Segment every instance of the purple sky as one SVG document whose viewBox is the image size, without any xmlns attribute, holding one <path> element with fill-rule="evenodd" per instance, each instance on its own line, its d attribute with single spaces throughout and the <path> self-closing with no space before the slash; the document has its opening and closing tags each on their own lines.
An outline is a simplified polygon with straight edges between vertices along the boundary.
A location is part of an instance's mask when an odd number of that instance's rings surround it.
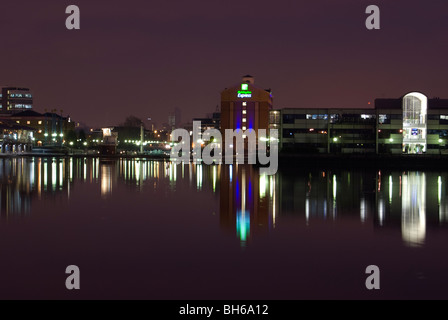
<svg viewBox="0 0 448 320">
<path fill-rule="evenodd" d="M 448 2 L 444 0 L 396 0 L 392 1 L 332 0 L 248 0 L 244 1 L 226 0 L 133 0 L 121 1 L 77 0 L 73 1 L 47 0 L 33 1 L 13 0 L 0 3 L 0 27 L 2 38 L 0 49 L 0 85 L 29 86 L 35 95 L 35 110 L 62 109 L 74 119 L 95 126 L 119 124 L 130 113 L 145 119 L 150 117 L 159 124 L 167 121 L 168 112 L 180 107 L 184 121 L 213 112 L 220 99 L 220 91 L 240 81 L 241 75 L 252 74 L 259 86 L 273 89 L 275 107 L 365 107 L 377 97 L 398 97 L 412 90 L 419 90 L 431 97 L 436 96 L 448 98 Z M 79 5 L 81 13 L 81 30 L 70 31 L 65 28 L 65 7 L 71 4 Z M 381 8 L 381 30 L 369 31 L 365 28 L 365 9 L 372 3 Z"/>
</svg>

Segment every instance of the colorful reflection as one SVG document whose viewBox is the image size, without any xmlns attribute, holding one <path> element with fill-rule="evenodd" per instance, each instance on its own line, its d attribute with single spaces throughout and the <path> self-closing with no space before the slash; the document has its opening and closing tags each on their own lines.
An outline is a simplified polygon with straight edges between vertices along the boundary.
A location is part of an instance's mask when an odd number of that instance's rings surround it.
<svg viewBox="0 0 448 320">
<path fill-rule="evenodd" d="M 448 224 L 448 202 L 447 191 L 448 172 L 381 171 L 281 170 L 274 176 L 261 175 L 257 167 L 249 165 L 210 165 L 187 163 L 175 165 L 169 162 L 135 158 L 107 160 L 83 157 L 61 158 L 48 157 L 30 158 L 0 158 L 0 218 L 5 219 L 27 216 L 32 213 L 32 203 L 51 196 L 60 195 L 69 200 L 77 186 L 88 183 L 97 188 L 101 200 L 107 200 L 116 195 L 124 196 L 118 185 L 127 185 L 126 189 L 143 193 L 163 187 L 167 192 L 182 192 L 182 188 L 191 188 L 207 197 L 219 197 L 219 226 L 226 232 L 235 236 L 242 246 L 247 246 L 259 235 L 272 231 L 280 224 L 292 219 L 307 226 L 312 226 L 317 221 L 329 221 L 333 223 L 343 223 L 347 220 L 358 222 L 360 226 L 371 225 L 377 233 L 400 232 L 403 242 L 408 246 L 417 248 L 425 245 L 428 230 L 444 229 Z"/>
<path fill-rule="evenodd" d="M 275 176 L 259 175 L 259 169 L 249 165 L 241 165 L 225 166 L 221 166 L 220 195 L 220 225 L 225 231 L 236 234 L 240 242 L 241 246 L 245 247 L 251 238 L 259 234 L 266 232 L 275 227 L 276 213 L 278 212 L 276 199 L 277 195 L 275 180 Z"/>
</svg>

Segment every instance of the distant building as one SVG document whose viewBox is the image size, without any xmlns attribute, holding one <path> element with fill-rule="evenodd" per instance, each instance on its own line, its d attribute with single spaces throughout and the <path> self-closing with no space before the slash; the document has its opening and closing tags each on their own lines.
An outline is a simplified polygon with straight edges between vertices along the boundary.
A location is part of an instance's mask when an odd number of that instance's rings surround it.
<svg viewBox="0 0 448 320">
<path fill-rule="evenodd" d="M 33 97 L 30 91 L 31 90 L 27 88 L 9 87 L 5 87 L 1 89 L 0 102 L 0 114 L 12 114 L 23 111 L 27 110 L 31 110 L 33 106 Z"/>
<path fill-rule="evenodd" d="M 68 132 L 75 130 L 75 123 L 71 121 L 70 117 L 64 117 L 58 114 L 49 112 L 42 114 L 32 110 L 28 110 L 1 117 L 1 119 L 7 119 L 16 124 L 19 125 L 27 126 L 35 130 L 35 144 L 39 146 L 46 145 L 62 145 Z"/>
<path fill-rule="evenodd" d="M 115 155 L 117 150 L 118 140 L 118 133 L 116 132 L 112 132 L 113 128 L 102 128 L 102 142 L 99 144 L 100 154 L 105 155 Z"/>
<path fill-rule="evenodd" d="M 34 137 L 34 129 L 27 126 L 19 125 L 9 120 L 0 120 L 0 153 L 18 153 L 22 152 L 31 151 L 33 145 Z"/>
<path fill-rule="evenodd" d="M 383 153 L 448 154 L 448 99 L 427 99 L 425 95 L 417 92 L 413 92 L 397 99 L 375 99 L 375 108 L 360 108 L 356 109 L 344 108 L 287 108 L 271 111 L 271 127 L 280 126 L 280 148 L 284 151 L 311 153 Z"/>
<path fill-rule="evenodd" d="M 181 122 L 181 111 L 179 108 L 175 108 L 174 112 L 170 112 L 168 118 L 167 129 L 170 131 L 180 128 Z"/>
</svg>

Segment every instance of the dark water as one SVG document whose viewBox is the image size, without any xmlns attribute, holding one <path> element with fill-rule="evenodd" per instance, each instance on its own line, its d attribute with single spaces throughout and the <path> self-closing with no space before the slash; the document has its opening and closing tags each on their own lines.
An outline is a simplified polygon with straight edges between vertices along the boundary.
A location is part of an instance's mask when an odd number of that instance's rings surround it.
<svg viewBox="0 0 448 320">
<path fill-rule="evenodd" d="M 0 226 L 0 299 L 68 299 L 72 298 L 101 299 L 262 299 L 447 298 L 448 272 L 448 201 L 447 194 L 448 172 L 344 171 L 293 169 L 282 169 L 274 176 L 261 176 L 256 168 L 249 166 L 207 166 L 199 165 L 169 166 L 166 162 L 126 159 L 107 162 L 89 158 L 0 158 L 1 197 Z M 69 291 L 65 286 L 65 267 L 76 264 L 81 270 L 81 289 Z M 365 286 L 367 265 L 376 265 L 381 269 L 380 290 L 368 291 Z"/>
</svg>

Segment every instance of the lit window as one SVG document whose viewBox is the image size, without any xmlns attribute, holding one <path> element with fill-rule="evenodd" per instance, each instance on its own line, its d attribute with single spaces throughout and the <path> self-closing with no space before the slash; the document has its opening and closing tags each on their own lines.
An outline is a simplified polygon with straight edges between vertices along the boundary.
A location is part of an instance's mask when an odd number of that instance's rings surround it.
<svg viewBox="0 0 448 320">
<path fill-rule="evenodd" d="M 246 131 L 247 128 L 244 126 L 242 128 L 243 131 Z"/>
<path fill-rule="evenodd" d="M 244 115 L 248 112 L 245 110 L 243 110 L 242 113 Z"/>
<path fill-rule="evenodd" d="M 42 121 L 38 121 L 39 126 L 41 123 L 42 125 Z"/>
<path fill-rule="evenodd" d="M 30 124 L 32 123 L 29 121 L 27 121 L 28 126 Z"/>
<path fill-rule="evenodd" d="M 17 120 L 16 123 L 20 124 L 20 121 Z"/>
<path fill-rule="evenodd" d="M 242 106 L 247 106 L 247 102 L 242 102 Z"/>
<path fill-rule="evenodd" d="M 246 123 L 244 122 L 246 122 L 246 118 L 242 118 L 242 122 Z"/>
</svg>

